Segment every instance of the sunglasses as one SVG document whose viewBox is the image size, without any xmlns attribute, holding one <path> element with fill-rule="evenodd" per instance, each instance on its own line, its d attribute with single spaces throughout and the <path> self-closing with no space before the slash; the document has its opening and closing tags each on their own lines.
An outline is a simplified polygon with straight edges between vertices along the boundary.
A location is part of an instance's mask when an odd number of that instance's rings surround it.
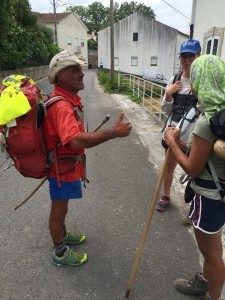
<svg viewBox="0 0 225 300">
<path fill-rule="evenodd" d="M 180 60 L 191 59 L 193 59 L 195 56 L 195 54 L 187 53 L 183 54 L 185 53 L 181 54 L 180 53 L 180 57 L 179 55 Z"/>
</svg>

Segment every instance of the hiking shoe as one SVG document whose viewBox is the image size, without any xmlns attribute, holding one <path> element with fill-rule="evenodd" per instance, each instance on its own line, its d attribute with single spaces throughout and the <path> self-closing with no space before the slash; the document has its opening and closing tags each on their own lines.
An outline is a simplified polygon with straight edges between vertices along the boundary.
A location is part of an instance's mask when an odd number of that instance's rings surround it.
<svg viewBox="0 0 225 300">
<path fill-rule="evenodd" d="M 68 245 L 78 245 L 84 242 L 85 240 L 85 236 L 84 234 L 80 234 L 73 232 L 68 232 L 64 238 L 64 243 Z"/>
<path fill-rule="evenodd" d="M 168 196 L 163 195 L 159 201 L 156 206 L 156 210 L 160 212 L 161 212 L 165 211 L 168 206 L 169 206 L 170 202 L 170 197 L 166 197 Z"/>
<path fill-rule="evenodd" d="M 186 295 L 195 296 L 205 296 L 208 290 L 207 285 L 207 281 L 203 279 L 200 273 L 196 273 L 194 279 L 190 280 L 180 279 L 176 280 L 175 285 L 176 289 L 180 292 Z"/>
<path fill-rule="evenodd" d="M 62 257 L 58 257 L 54 251 L 51 259 L 51 263 L 56 266 L 68 265 L 73 266 L 77 266 L 82 264 L 86 262 L 88 257 L 86 253 L 82 253 L 76 252 L 67 247 L 67 249 L 63 256 Z"/>
</svg>

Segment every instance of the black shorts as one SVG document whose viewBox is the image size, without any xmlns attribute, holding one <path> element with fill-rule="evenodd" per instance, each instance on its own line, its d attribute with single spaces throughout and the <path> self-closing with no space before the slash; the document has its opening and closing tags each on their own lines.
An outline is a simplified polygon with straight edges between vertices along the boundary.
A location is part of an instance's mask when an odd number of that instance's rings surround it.
<svg viewBox="0 0 225 300">
<path fill-rule="evenodd" d="M 206 233 L 209 234 L 213 234 L 219 232 L 225 223 L 225 203 L 221 200 L 216 200 L 205 197 L 196 193 L 191 203 L 189 214 L 189 217 L 192 221 L 193 226 L 201 231 Z"/>
</svg>

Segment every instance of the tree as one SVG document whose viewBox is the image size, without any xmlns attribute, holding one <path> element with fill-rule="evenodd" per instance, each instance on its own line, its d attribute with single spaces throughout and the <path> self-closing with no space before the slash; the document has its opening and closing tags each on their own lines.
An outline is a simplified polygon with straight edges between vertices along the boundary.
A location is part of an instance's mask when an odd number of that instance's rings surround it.
<svg viewBox="0 0 225 300">
<path fill-rule="evenodd" d="M 109 8 L 103 6 L 101 2 L 94 2 L 88 6 L 87 11 L 88 19 L 87 26 L 90 32 L 90 30 L 95 33 L 95 34 L 103 28 L 107 27 L 109 23 Z"/>
<path fill-rule="evenodd" d="M 86 26 L 88 29 L 89 33 L 95 32 L 95 35 L 99 31 L 109 26 L 110 25 L 110 21 L 109 17 L 110 13 L 109 7 L 104 7 L 101 2 L 94 2 L 87 7 L 77 6 L 67 8 L 67 12 L 75 12 Z M 133 1 L 128 3 L 127 1 L 119 5 L 116 1 L 114 7 L 114 18 L 115 22 L 119 21 L 132 14 L 136 12 L 152 18 L 154 19 L 155 17 L 154 11 L 151 8 Z"/>
<path fill-rule="evenodd" d="M 4 40 L 7 34 L 10 30 L 10 28 L 15 22 L 15 20 L 13 16 L 14 10 L 13 6 L 14 0 L 2 0 L 1 3 L 0 23 L 0 45 L 1 47 L 3 42 L 4 44 Z"/>
<path fill-rule="evenodd" d="M 28 0 L 18 0 L 14 2 L 15 19 L 17 23 L 23 27 L 34 27 L 37 21 L 36 16 L 32 13 L 30 5 Z"/>
<path fill-rule="evenodd" d="M 129 2 L 125 1 L 127 2 L 121 3 L 120 7 L 118 3 L 115 3 L 114 16 L 114 18 L 115 22 L 123 19 L 132 14 L 136 12 L 138 13 L 154 19 L 155 18 L 155 14 L 153 10 L 152 10 L 150 6 L 148 7 L 143 4 L 138 4 L 137 2 L 131 1 L 133 2 Z"/>
<path fill-rule="evenodd" d="M 54 44 L 51 30 L 45 28 L 37 23 L 37 17 L 31 10 L 28 0 L 1 0 L 0 29 L 0 53 L 1 61 L 0 70 L 12 69 L 26 67 L 30 66 L 47 64 L 52 56 L 60 51 Z"/>
<path fill-rule="evenodd" d="M 106 27 L 109 25 L 109 8 L 104 7 L 102 3 L 96 1 L 91 4 L 87 7 L 77 6 L 67 8 L 67 12 L 75 12 L 79 17 L 88 29 L 88 32 L 97 34 L 97 32 Z"/>
<path fill-rule="evenodd" d="M 87 7 L 79 6 L 69 6 L 66 10 L 66 12 L 70 12 L 78 14 L 77 15 L 86 26 L 87 20 Z"/>
<path fill-rule="evenodd" d="M 97 50 L 98 46 L 96 41 L 92 38 L 88 40 L 88 49 Z"/>
</svg>

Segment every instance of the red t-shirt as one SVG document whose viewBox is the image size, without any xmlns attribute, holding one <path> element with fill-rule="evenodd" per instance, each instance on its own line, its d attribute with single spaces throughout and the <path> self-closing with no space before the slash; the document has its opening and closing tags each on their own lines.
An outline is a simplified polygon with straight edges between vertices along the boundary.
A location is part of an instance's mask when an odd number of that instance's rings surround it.
<svg viewBox="0 0 225 300">
<path fill-rule="evenodd" d="M 74 106 L 77 106 L 82 113 L 82 106 L 81 99 L 77 94 L 76 96 L 72 95 L 60 88 L 56 86 L 52 95 L 59 95 L 68 99 L 73 103 L 71 103 L 65 100 L 60 100 L 52 104 L 47 110 L 47 116 L 44 121 L 44 126 L 45 138 L 48 152 L 55 149 L 56 145 L 60 143 L 60 145 L 57 149 L 57 154 L 60 158 L 60 155 L 69 155 L 84 154 L 84 149 L 73 150 L 70 145 L 70 143 L 80 132 L 84 132 L 84 124 L 83 120 L 79 118 L 75 119 Z M 84 177 L 84 170 L 82 162 L 79 159 L 75 167 L 72 163 L 72 170 L 65 174 L 60 174 L 60 180 L 70 182 Z M 57 178 L 54 169 L 49 172 L 49 177 Z"/>
</svg>

